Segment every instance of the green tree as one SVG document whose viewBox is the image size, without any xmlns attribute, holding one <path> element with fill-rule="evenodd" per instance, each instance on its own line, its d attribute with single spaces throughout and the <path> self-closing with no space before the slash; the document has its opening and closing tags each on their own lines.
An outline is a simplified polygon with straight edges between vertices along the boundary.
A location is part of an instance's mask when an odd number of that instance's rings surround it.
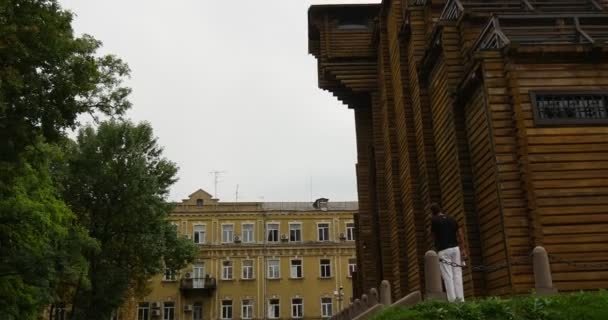
<svg viewBox="0 0 608 320">
<path fill-rule="evenodd" d="M 153 135 L 152 128 L 147 123 L 135 125 L 129 122 L 108 121 L 100 124 L 98 128 L 86 127 L 80 131 L 76 142 L 67 148 L 68 159 L 64 185 L 64 197 L 78 217 L 80 222 L 100 244 L 100 250 L 88 255 L 90 265 L 88 274 L 91 284 L 90 288 L 80 290 L 73 302 L 76 319 L 107 319 L 112 311 L 121 305 L 130 286 L 142 291 L 150 277 L 163 271 L 164 266 L 177 269 L 182 267 L 196 255 L 196 248 L 191 242 L 177 236 L 175 229 L 166 218 L 173 207 L 165 201 L 170 186 L 175 182 L 176 166 L 162 156 L 162 151 Z"/>
<path fill-rule="evenodd" d="M 52 176 L 53 164 L 61 161 L 62 154 L 57 147 L 39 142 L 25 149 L 20 162 L 13 164 L 0 164 L 1 172 L 10 171 L 13 176 L 11 186 L 3 189 L 0 198 L 0 319 L 36 319 L 43 305 L 60 301 L 78 284 L 85 287 L 89 282 L 81 275 L 86 275 L 87 263 L 82 253 L 88 251 L 95 252 L 96 244 L 76 222 L 76 218 L 57 193 Z"/>
<path fill-rule="evenodd" d="M 129 73 L 129 67 L 119 59 L 111 55 L 101 56 L 95 54 L 101 43 L 90 36 L 75 37 L 71 25 L 72 13 L 61 9 L 56 0 L 2 0 L 0 4 L 0 161 L 9 161 L 14 162 L 20 153 L 42 136 L 50 143 L 59 139 L 66 128 L 74 128 L 78 114 L 100 112 L 110 115 L 121 115 L 131 106 L 127 98 L 131 89 L 122 86 L 122 81 Z"/>
<path fill-rule="evenodd" d="M 101 56 L 96 53 L 101 43 L 89 36 L 75 37 L 71 26 L 72 14 L 60 8 L 56 0 L 2 0 L 0 4 L 0 319 L 33 319 L 43 305 L 67 299 L 78 288 L 88 288 L 87 263 L 82 253 L 95 251 L 96 244 L 78 222 L 57 191 L 57 163 L 61 163 L 61 153 L 55 144 L 62 139 L 65 130 L 76 128 L 78 115 L 85 113 L 120 116 L 131 106 L 127 98 L 130 90 L 122 85 L 122 80 L 129 75 L 129 68 L 119 59 L 111 55 Z"/>
</svg>

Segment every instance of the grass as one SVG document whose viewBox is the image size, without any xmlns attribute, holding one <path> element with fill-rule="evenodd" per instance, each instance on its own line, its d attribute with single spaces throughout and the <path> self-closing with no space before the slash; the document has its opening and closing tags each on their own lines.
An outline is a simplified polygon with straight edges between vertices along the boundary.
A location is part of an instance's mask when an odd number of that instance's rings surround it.
<svg viewBox="0 0 608 320">
<path fill-rule="evenodd" d="M 510 298 L 510 299 L 491 298 L 470 301 L 465 303 L 449 303 L 433 301 L 421 303 L 411 308 L 395 307 L 388 308 L 373 317 L 372 320 L 608 320 L 608 294 L 605 290 L 597 292 L 585 292 L 559 295 L 548 297 L 534 296 Z"/>
</svg>

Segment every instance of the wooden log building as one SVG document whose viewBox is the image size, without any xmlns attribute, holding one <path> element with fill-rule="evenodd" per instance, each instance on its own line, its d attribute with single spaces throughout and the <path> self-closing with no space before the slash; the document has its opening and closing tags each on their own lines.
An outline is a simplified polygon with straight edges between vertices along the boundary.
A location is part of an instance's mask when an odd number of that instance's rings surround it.
<svg viewBox="0 0 608 320">
<path fill-rule="evenodd" d="M 359 213 L 356 219 L 358 268 L 355 284 L 355 297 L 386 279 L 391 282 L 394 297 L 401 297 L 412 291 L 423 289 L 423 255 L 431 246 L 429 230 L 430 203 L 437 202 L 464 227 L 471 255 L 469 267 L 464 270 L 466 296 L 522 294 L 533 288 L 532 267 L 526 258 L 536 245 L 543 245 L 555 259 L 591 263 L 608 263 L 608 0 L 385 0 L 380 4 L 334 5 L 316 5 L 309 8 L 309 52 L 317 58 L 319 87 L 331 92 L 354 112 L 356 125 Z M 608 288 L 608 267 L 574 265 L 554 260 L 551 265 L 555 286 L 561 291 Z M 507 265 L 485 271 L 472 271 L 471 265 Z"/>
</svg>

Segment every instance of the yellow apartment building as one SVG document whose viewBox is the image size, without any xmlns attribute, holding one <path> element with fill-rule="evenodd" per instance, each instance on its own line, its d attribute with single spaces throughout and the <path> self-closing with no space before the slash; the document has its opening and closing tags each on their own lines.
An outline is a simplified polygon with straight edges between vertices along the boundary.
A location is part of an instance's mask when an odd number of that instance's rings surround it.
<svg viewBox="0 0 608 320">
<path fill-rule="evenodd" d="M 357 202 L 331 202 L 326 199 L 319 199 L 313 203 L 309 202 L 220 202 L 205 191 L 199 189 L 177 205 L 170 218 L 180 233 L 199 245 L 200 253 L 197 259 L 185 269 L 177 271 L 169 270 L 151 280 L 151 291 L 146 297 L 136 302 L 137 320 L 268 319 L 319 319 L 328 318 L 349 302 L 352 294 L 351 273 L 356 270 L 354 216 L 357 211 Z"/>
</svg>

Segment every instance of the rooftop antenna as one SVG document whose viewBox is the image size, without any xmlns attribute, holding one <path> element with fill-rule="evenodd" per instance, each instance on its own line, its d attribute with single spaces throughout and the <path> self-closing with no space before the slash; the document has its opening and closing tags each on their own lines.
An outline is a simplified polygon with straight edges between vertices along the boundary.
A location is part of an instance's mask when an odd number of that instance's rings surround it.
<svg viewBox="0 0 608 320">
<path fill-rule="evenodd" d="M 226 171 L 219 171 L 215 170 L 217 171 L 212 171 L 209 173 L 214 175 L 214 198 L 217 199 L 218 199 L 217 194 L 218 187 L 218 183 L 222 181 L 220 181 L 220 176 Z"/>
<path fill-rule="evenodd" d="M 237 184 L 236 187 L 235 198 L 235 202 L 238 202 L 239 192 L 239 184 Z"/>
</svg>

